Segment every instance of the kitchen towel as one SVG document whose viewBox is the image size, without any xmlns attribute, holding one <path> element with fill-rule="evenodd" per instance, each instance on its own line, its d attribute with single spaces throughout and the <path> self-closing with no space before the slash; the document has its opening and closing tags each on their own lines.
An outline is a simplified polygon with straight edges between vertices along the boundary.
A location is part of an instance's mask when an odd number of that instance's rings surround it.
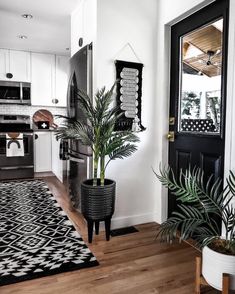
<svg viewBox="0 0 235 294">
<path fill-rule="evenodd" d="M 10 133 L 6 134 L 6 156 L 9 157 L 23 157 L 24 155 L 24 149 L 23 138 L 23 134 L 21 133 Z"/>
</svg>

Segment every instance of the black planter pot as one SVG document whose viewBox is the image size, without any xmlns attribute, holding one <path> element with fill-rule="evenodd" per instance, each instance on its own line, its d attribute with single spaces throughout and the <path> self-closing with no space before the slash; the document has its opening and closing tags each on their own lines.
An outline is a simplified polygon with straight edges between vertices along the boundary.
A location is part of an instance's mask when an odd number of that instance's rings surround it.
<svg viewBox="0 0 235 294">
<path fill-rule="evenodd" d="M 110 232 L 110 228 L 111 218 L 114 212 L 115 203 L 116 183 L 115 181 L 109 179 L 105 179 L 104 186 L 100 186 L 100 179 L 98 179 L 98 185 L 93 187 L 93 179 L 89 179 L 82 182 L 81 187 L 81 211 L 88 223 L 88 230 L 89 242 L 92 242 L 92 235 L 94 222 L 96 229 L 96 234 L 100 233 L 99 232 L 99 221 L 105 221 L 106 235 L 106 239 L 109 240 Z"/>
</svg>

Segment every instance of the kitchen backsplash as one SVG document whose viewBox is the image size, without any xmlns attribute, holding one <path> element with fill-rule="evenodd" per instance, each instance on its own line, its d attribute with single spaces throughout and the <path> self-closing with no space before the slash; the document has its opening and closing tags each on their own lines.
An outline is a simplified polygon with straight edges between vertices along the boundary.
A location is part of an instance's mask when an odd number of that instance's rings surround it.
<svg viewBox="0 0 235 294">
<path fill-rule="evenodd" d="M 54 107 L 36 106 L 18 105 L 0 104 L 0 114 L 9 114 L 28 115 L 32 118 L 33 115 L 37 110 L 42 109 L 46 109 L 50 111 L 53 115 L 66 115 L 67 113 L 67 109 L 62 107 Z"/>
</svg>

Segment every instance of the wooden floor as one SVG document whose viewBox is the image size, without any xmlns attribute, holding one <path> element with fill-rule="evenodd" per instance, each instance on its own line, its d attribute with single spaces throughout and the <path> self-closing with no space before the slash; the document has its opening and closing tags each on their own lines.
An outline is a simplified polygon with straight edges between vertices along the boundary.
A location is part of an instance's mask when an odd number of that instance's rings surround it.
<svg viewBox="0 0 235 294">
<path fill-rule="evenodd" d="M 158 226 L 155 222 L 136 226 L 139 232 L 123 236 L 114 237 L 107 243 L 102 231 L 99 236 L 94 236 L 93 244 L 89 247 L 98 259 L 100 265 L 96 267 L 65 273 L 5 286 L 0 287 L 0 294 L 73 294 L 109 294 L 117 293 L 124 294 L 145 294 L 149 293 L 186 294 L 194 293 L 195 256 L 200 253 L 186 243 L 172 245 L 160 243 L 155 237 Z M 54 177 L 49 177 L 44 179 L 46 180 L 50 189 L 77 229 L 81 234 L 85 242 L 87 242 L 87 237 L 86 226 L 81 216 L 70 208 L 68 197 L 64 188 Z M 205 287 L 201 293 L 221 293 Z"/>
</svg>

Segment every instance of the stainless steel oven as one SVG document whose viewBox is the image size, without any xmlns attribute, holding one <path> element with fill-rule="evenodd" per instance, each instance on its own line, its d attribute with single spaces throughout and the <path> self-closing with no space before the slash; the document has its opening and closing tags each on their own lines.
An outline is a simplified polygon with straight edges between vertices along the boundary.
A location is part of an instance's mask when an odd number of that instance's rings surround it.
<svg viewBox="0 0 235 294">
<path fill-rule="evenodd" d="M 33 131 L 30 127 L 30 120 L 29 116 L 9 115 L 0 115 L 0 180 L 26 178 L 30 178 L 34 176 L 34 161 L 33 138 Z M 8 142 L 12 142 L 22 146 L 23 150 L 23 154 L 14 156 L 14 154 L 9 156 L 7 149 L 9 146 Z M 9 135 L 13 134 L 17 137 L 8 139 Z"/>
<path fill-rule="evenodd" d="M 21 134 L 23 134 L 24 156 L 20 157 L 16 156 L 17 157 L 7 157 L 6 146 L 6 134 L 8 133 L 2 132 L 0 134 L 0 179 L 6 179 L 27 178 L 32 177 L 34 172 L 33 157 L 33 132 L 25 132 Z"/>
<path fill-rule="evenodd" d="M 22 104 L 31 105 L 31 84 L 29 83 L 20 82 L 0 81 L 0 103 L 3 104 Z"/>
</svg>

